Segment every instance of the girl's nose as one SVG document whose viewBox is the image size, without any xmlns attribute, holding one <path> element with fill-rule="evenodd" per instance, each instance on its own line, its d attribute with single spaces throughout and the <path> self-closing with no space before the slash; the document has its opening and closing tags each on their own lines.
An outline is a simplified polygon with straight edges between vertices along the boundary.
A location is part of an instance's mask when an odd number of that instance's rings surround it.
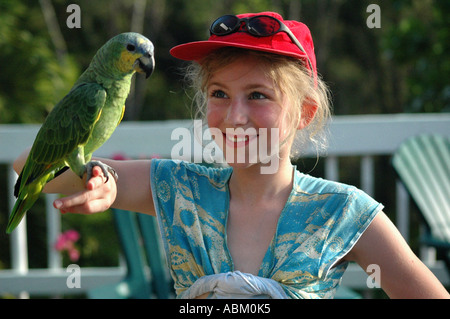
<svg viewBox="0 0 450 319">
<path fill-rule="evenodd" d="M 240 126 L 245 125 L 248 121 L 247 107 L 245 103 L 239 99 L 232 99 L 227 111 L 226 121 L 231 125 L 236 126 Z"/>
</svg>

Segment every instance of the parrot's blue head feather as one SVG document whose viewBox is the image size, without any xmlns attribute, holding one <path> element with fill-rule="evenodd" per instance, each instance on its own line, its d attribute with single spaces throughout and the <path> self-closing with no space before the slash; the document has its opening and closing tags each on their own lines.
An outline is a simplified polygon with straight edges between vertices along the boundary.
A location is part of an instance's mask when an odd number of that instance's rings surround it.
<svg viewBox="0 0 450 319">
<path fill-rule="evenodd" d="M 152 42 L 141 34 L 133 32 L 126 32 L 118 35 L 109 40 L 97 53 L 93 60 L 98 64 L 102 64 L 106 70 L 110 71 L 113 75 L 118 76 L 133 73 L 135 71 L 146 74 L 146 78 L 150 76 L 154 69 L 155 64 L 154 59 L 154 46 Z"/>
</svg>

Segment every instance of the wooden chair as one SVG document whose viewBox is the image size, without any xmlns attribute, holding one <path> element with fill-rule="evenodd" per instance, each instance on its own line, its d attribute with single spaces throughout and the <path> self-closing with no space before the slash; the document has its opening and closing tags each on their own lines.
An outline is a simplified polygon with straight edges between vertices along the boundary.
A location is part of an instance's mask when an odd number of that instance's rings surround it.
<svg viewBox="0 0 450 319">
<path fill-rule="evenodd" d="M 450 137 L 446 136 L 432 135 L 421 135 L 409 139 L 402 143 L 394 155 L 392 161 L 393 166 L 399 178 L 404 185 L 417 206 L 424 220 L 427 230 L 422 239 L 423 244 L 436 248 L 438 255 L 442 257 L 446 263 L 447 269 L 450 274 Z"/>
</svg>

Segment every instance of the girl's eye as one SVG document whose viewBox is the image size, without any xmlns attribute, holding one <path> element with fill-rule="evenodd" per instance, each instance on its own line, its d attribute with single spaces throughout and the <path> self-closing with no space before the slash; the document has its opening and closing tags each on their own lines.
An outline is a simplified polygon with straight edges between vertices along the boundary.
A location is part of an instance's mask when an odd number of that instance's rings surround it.
<svg viewBox="0 0 450 319">
<path fill-rule="evenodd" d="M 268 98 L 265 95 L 259 92 L 252 92 L 249 97 L 252 100 L 263 99 Z"/>
<path fill-rule="evenodd" d="M 211 97 L 220 98 L 225 98 L 227 97 L 225 93 L 221 90 L 215 90 L 211 93 Z"/>
</svg>

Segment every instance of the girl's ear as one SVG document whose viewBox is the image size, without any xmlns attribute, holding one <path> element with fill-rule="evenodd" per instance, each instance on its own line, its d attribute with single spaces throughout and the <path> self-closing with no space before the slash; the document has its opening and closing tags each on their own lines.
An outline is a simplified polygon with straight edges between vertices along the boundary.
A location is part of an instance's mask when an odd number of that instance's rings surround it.
<svg viewBox="0 0 450 319">
<path fill-rule="evenodd" d="M 314 118 L 315 115 L 318 109 L 317 103 L 309 98 L 306 98 L 302 106 L 302 110 L 301 117 L 299 124 L 297 128 L 299 130 L 303 129 L 309 125 Z"/>
</svg>

